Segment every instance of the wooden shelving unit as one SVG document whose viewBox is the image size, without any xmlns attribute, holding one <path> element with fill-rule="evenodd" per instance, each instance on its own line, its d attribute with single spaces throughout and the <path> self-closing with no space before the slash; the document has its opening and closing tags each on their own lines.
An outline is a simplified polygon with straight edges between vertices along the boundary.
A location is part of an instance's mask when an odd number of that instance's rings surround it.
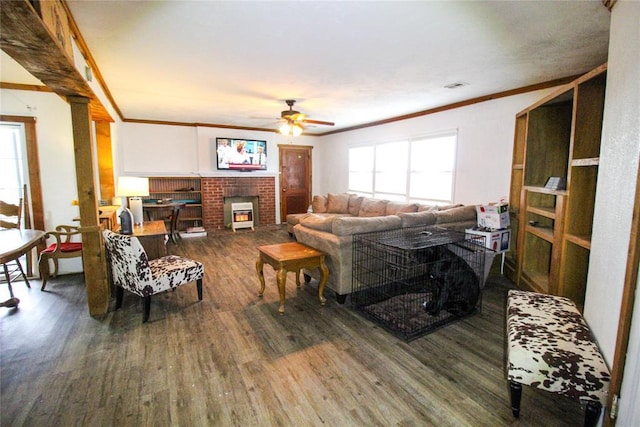
<svg viewBox="0 0 640 427">
<path fill-rule="evenodd" d="M 510 214 L 515 243 L 505 263 L 505 273 L 520 287 L 536 291 L 569 297 L 579 306 L 583 307 L 588 267 L 599 160 L 606 79 L 606 63 L 567 85 L 516 115 L 510 197 Z M 566 180 L 566 190 L 552 190 L 544 187 L 549 177 L 560 177 Z"/>
<path fill-rule="evenodd" d="M 161 199 L 171 199 L 175 202 L 183 201 L 186 206 L 181 212 L 178 218 L 178 230 L 183 231 L 189 227 L 202 226 L 203 222 L 202 189 L 202 181 L 200 177 L 149 177 L 149 196 L 144 198 L 144 202 L 154 202 Z M 167 216 L 171 209 L 167 207 Z"/>
</svg>

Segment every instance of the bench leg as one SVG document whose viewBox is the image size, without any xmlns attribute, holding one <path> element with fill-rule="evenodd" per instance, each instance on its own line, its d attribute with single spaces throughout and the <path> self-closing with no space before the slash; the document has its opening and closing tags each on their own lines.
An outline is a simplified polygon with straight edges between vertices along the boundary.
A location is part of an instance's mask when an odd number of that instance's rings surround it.
<svg viewBox="0 0 640 427">
<path fill-rule="evenodd" d="M 521 399 L 522 391 L 522 385 L 519 383 L 513 381 L 509 381 L 510 392 L 511 406 L 512 412 L 514 417 L 517 418 L 519 417 Z"/>
<path fill-rule="evenodd" d="M 587 403 L 585 413 L 585 420 L 584 427 L 595 427 L 600 417 L 601 409 L 602 411 L 602 406 L 600 402 L 595 402 L 591 401 Z"/>
</svg>

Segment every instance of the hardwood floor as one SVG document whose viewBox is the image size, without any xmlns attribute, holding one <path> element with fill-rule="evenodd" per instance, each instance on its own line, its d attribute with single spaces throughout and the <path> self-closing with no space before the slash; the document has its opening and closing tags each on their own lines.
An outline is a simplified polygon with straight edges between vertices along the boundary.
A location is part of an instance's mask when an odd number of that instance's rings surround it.
<svg viewBox="0 0 640 427">
<path fill-rule="evenodd" d="M 204 301 L 198 302 L 195 283 L 152 298 L 150 321 L 142 325 L 142 300 L 126 292 L 122 309 L 109 312 L 103 320 L 89 317 L 82 275 L 68 275 L 50 280 L 44 293 L 35 279 L 30 290 L 21 282 L 12 286 L 21 302 L 18 309 L 0 308 L 1 347 L 0 422 L 2 426 L 91 425 L 214 426 L 295 425 L 367 426 L 376 425 L 498 426 L 507 425 L 538 426 L 582 425 L 583 415 L 580 404 L 524 386 L 520 420 L 511 415 L 504 365 L 504 307 L 509 281 L 494 275 L 485 288 L 482 312 L 406 344 L 350 309 L 349 304 L 339 305 L 331 291 L 326 290 L 327 305 L 318 305 L 316 280 L 296 290 L 293 272 L 288 275 L 286 314 L 279 317 L 275 272 L 266 265 L 264 271 L 267 284 L 264 298 L 257 297 L 256 246 L 291 240 L 284 227 L 274 226 L 248 231 L 211 233 L 207 238 L 182 239 L 178 246 L 169 243 L 170 251 L 200 260 L 205 264 Z M 0 285 L 0 300 L 8 297 L 7 285 Z"/>
</svg>

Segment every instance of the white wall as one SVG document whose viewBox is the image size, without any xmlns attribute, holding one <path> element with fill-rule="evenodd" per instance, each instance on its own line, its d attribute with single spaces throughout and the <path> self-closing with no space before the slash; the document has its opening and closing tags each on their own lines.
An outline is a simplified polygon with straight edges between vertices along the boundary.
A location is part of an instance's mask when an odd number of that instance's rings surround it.
<svg viewBox="0 0 640 427">
<path fill-rule="evenodd" d="M 619 0 L 614 7 L 612 13 L 607 81 L 603 129 L 589 270 L 585 303 L 585 317 L 598 341 L 604 356 L 610 367 L 614 355 L 624 278 L 630 239 L 630 231 L 640 155 L 640 46 L 640 2 L 629 0 Z M 640 297 L 636 294 L 635 315 L 630 344 L 630 349 L 637 349 L 627 354 L 627 366 L 621 397 L 619 425 L 633 425 L 638 423 L 637 413 L 640 406 L 637 383 L 633 384 L 634 379 L 640 377 L 638 370 L 640 339 L 639 323 Z"/>
<path fill-rule="evenodd" d="M 515 115 L 553 90 L 549 89 L 514 96 L 502 98 L 412 119 L 323 137 L 322 142 L 322 163 L 326 168 L 318 193 L 337 192 L 346 191 L 348 186 L 348 148 L 358 144 L 395 140 L 399 138 L 426 135 L 449 130 L 458 129 L 458 148 L 454 194 L 454 202 L 469 204 L 492 202 L 509 196 L 510 180 L 515 121 Z"/>
<path fill-rule="evenodd" d="M 71 114 L 69 105 L 57 95 L 52 93 L 30 91 L 2 90 L 0 94 L 0 110 L 3 115 L 27 116 L 36 118 L 36 132 L 38 143 L 38 150 L 43 198 L 45 229 L 50 230 L 61 224 L 74 224 L 73 219 L 79 215 L 78 207 L 71 204 L 73 200 L 78 198 L 77 194 L 75 161 L 72 134 Z M 65 273 L 82 271 L 82 264 L 80 259 L 71 259 L 60 262 L 60 272 Z"/>
<path fill-rule="evenodd" d="M 121 175 L 157 176 L 164 175 L 175 176 L 186 175 L 237 177 L 273 176 L 276 180 L 276 222 L 280 224 L 279 203 L 279 166 L 278 145 L 292 144 L 314 146 L 312 170 L 313 168 L 312 191 L 320 185 L 318 181 L 321 174 L 316 172 L 322 168 L 316 152 L 320 139 L 316 137 L 302 136 L 292 139 L 276 133 L 207 127 L 201 127 L 123 123 L 119 127 L 119 136 L 117 146 L 116 176 Z M 240 172 L 236 171 L 217 171 L 215 143 L 217 137 L 257 139 L 267 141 L 267 171 Z"/>
</svg>

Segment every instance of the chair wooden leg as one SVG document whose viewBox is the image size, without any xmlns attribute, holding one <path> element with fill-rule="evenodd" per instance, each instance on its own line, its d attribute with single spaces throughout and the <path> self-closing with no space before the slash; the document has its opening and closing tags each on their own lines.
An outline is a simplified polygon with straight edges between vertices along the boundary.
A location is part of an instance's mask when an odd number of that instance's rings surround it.
<svg viewBox="0 0 640 427">
<path fill-rule="evenodd" d="M 510 392 L 511 400 L 511 407 L 514 418 L 519 418 L 522 389 L 522 385 L 514 381 L 509 381 Z"/>
<path fill-rule="evenodd" d="M 24 271 L 20 262 L 19 259 L 16 259 L 15 261 L 17 265 L 21 275 L 23 278 L 27 287 L 30 288 L 31 288 L 27 276 Z"/>
<path fill-rule="evenodd" d="M 197 280 L 197 285 L 198 299 L 201 301 L 203 298 L 203 292 L 202 285 L 203 281 L 202 278 Z"/>
<path fill-rule="evenodd" d="M 50 271 L 49 270 L 49 262 L 47 257 L 43 255 L 41 255 L 39 260 L 38 265 L 39 270 L 42 281 L 41 291 L 44 291 L 45 289 L 46 284 L 48 280 Z"/>
<path fill-rule="evenodd" d="M 11 283 L 10 281 L 10 277 L 7 266 L 6 264 L 3 264 L 4 273 L 7 283 L 11 298 L 14 298 L 14 296 Z"/>
<path fill-rule="evenodd" d="M 585 420 L 584 427 L 592 427 L 596 426 L 600 417 L 602 406 L 600 402 L 595 402 L 589 401 L 586 406 L 585 416 Z"/>
<path fill-rule="evenodd" d="M 146 296 L 144 297 L 143 298 L 143 307 L 144 305 L 143 312 L 143 323 L 145 323 L 148 321 L 150 314 L 150 310 L 151 296 Z"/>
<path fill-rule="evenodd" d="M 116 286 L 116 310 L 120 308 L 121 308 L 123 300 L 124 290 L 122 287 L 118 286 Z"/>
</svg>

